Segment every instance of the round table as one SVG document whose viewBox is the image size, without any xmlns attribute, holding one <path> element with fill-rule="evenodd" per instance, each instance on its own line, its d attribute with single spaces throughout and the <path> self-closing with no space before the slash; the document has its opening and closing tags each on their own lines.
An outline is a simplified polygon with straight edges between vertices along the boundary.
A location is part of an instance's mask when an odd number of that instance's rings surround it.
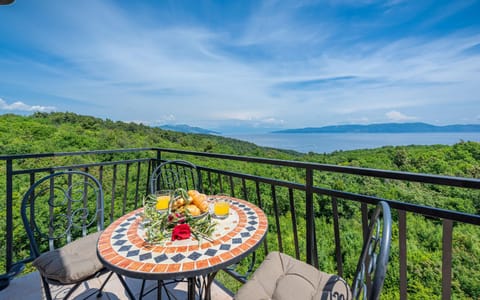
<svg viewBox="0 0 480 300">
<path fill-rule="evenodd" d="M 262 210 L 255 205 L 242 199 L 228 197 L 230 201 L 230 210 L 228 218 L 221 220 L 213 219 L 217 224 L 210 240 L 202 239 L 198 241 L 192 238 L 185 240 L 168 241 L 161 244 L 151 244 L 145 241 L 141 217 L 142 207 L 123 216 L 108 226 L 100 236 L 97 246 L 98 257 L 107 268 L 119 274 L 129 277 L 158 281 L 187 278 L 189 279 L 189 299 L 193 299 L 195 295 L 195 289 L 194 278 L 207 275 L 208 281 L 205 291 L 205 299 L 210 297 L 209 289 L 215 275 L 220 270 L 239 261 L 257 248 L 265 237 L 268 225 L 266 216 Z M 210 201 L 216 196 L 209 196 Z"/>
</svg>

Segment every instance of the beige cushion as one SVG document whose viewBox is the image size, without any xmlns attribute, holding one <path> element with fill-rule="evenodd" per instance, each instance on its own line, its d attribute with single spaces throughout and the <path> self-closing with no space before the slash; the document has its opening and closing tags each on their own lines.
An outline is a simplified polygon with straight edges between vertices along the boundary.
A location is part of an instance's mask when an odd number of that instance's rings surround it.
<svg viewBox="0 0 480 300">
<path fill-rule="evenodd" d="M 100 271 L 103 267 L 97 256 L 96 249 L 96 244 L 101 233 L 102 232 L 97 232 L 78 239 L 60 248 L 41 254 L 38 258 L 33 261 L 33 264 L 43 276 L 60 282 L 64 284 L 69 284 L 78 282 L 84 280 L 89 277 Z"/>
<path fill-rule="evenodd" d="M 271 300 L 291 300 L 330 299 L 331 293 L 336 297 L 343 295 L 344 299 L 352 299 L 350 288 L 344 280 L 338 276 L 325 273 L 318 270 L 312 266 L 279 252 L 271 252 L 268 255 L 252 276 L 250 280 L 240 288 L 234 298 L 237 300 Z"/>
</svg>

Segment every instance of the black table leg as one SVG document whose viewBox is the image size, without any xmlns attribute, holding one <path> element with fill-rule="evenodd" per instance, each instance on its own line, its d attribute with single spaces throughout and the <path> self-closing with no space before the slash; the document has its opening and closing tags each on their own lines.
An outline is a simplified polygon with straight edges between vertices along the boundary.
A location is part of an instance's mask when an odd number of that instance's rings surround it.
<svg viewBox="0 0 480 300">
<path fill-rule="evenodd" d="M 209 274 L 206 276 L 206 282 L 207 280 L 205 287 L 205 295 L 204 299 L 207 300 L 211 300 L 211 284 L 212 284 L 215 277 L 217 273 L 218 272 L 214 272 Z"/>
<path fill-rule="evenodd" d="M 135 299 L 135 297 L 132 292 L 123 278 L 121 274 L 116 273 L 120 281 L 124 287 L 127 292 L 128 295 L 130 299 Z"/>
<path fill-rule="evenodd" d="M 188 278 L 188 300 L 195 300 L 196 289 L 196 285 L 195 282 L 196 278 L 194 277 L 190 277 L 192 278 Z"/>
<path fill-rule="evenodd" d="M 199 296 L 198 299 L 203 300 L 211 300 L 211 286 L 215 277 L 218 272 L 214 272 L 207 275 L 203 275 L 198 277 L 194 277 L 188 278 L 188 300 L 195 300 L 196 295 L 197 291 L 197 279 L 198 281 L 198 292 Z"/>
<path fill-rule="evenodd" d="M 157 300 L 161 300 L 162 298 L 162 294 L 163 282 L 162 280 L 158 280 L 157 283 Z"/>
</svg>

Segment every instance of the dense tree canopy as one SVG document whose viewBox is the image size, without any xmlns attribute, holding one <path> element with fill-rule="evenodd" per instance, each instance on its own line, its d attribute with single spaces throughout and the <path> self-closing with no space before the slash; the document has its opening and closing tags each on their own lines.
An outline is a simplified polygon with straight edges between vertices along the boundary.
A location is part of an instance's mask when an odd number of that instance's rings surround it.
<svg viewBox="0 0 480 300">
<path fill-rule="evenodd" d="M 164 130 L 139 124 L 118 122 L 70 113 L 36 113 L 30 116 L 0 115 L 0 155 L 34 153 L 40 153 L 151 147 L 174 148 L 178 149 L 324 163 L 330 164 L 476 178 L 480 178 L 480 142 L 460 142 L 452 146 L 443 145 L 423 146 L 388 146 L 375 149 L 333 152 L 329 154 L 305 153 L 260 147 L 250 143 L 214 135 L 188 134 Z M 480 204 L 478 191 L 401 182 L 393 182 L 373 178 L 340 174 L 320 173 L 315 175 L 315 185 L 351 192 L 471 213 L 480 215 Z M 439 284 L 441 280 L 441 226 L 436 221 L 421 217 L 408 216 L 408 227 L 409 295 L 416 299 L 440 298 Z M 480 299 L 480 231 L 478 227 L 456 224 L 454 235 L 454 266 L 453 291 L 456 298 Z M 352 228 L 359 228 L 359 214 L 348 204 L 342 204 L 340 210 L 346 220 L 341 223 L 342 243 L 355 245 L 345 251 L 345 273 L 353 272 L 356 256 L 354 252 L 360 245 L 350 233 Z M 298 182 L 302 182 L 304 174 L 292 169 L 274 168 L 251 164 L 241 164 L 242 172 Z M 317 233 L 322 236 L 333 236 L 329 229 L 329 202 L 323 199 L 316 199 Z M 388 299 L 398 299 L 398 260 L 392 260 L 385 287 L 384 297 Z M 278 203 L 281 230 L 286 237 L 292 231 L 287 198 L 282 191 L 278 191 L 279 199 L 286 199 Z M 319 249 L 322 267 L 328 271 L 334 271 L 333 241 L 324 241 L 324 248 Z M 272 228 L 276 226 L 273 218 L 274 208 L 266 200 L 264 208 L 271 219 Z M 239 167 L 232 162 L 215 162 L 217 168 L 234 169 Z M 5 218 L 3 201 L 0 205 L 0 224 Z M 0 167 L 0 180 L 4 183 L 5 167 L 2 163 Z M 392 256 L 398 255 L 398 244 L 392 244 Z M 285 243 L 285 251 L 292 253 L 291 244 Z M 5 195 L 4 186 L 0 184 L 0 194 Z M 272 235 L 270 243 L 275 245 L 276 241 Z M 208 165 L 210 161 L 204 160 L 202 164 Z M 394 236 L 398 236 L 398 231 L 394 230 Z M 299 231 L 303 232 L 305 228 L 299 227 Z M 0 243 L 4 245 L 3 234 Z"/>
</svg>

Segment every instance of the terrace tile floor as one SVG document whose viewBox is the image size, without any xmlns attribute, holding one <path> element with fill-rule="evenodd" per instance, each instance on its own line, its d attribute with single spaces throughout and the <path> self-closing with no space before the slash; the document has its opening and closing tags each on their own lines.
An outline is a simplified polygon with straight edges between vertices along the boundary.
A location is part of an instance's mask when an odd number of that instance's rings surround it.
<svg viewBox="0 0 480 300">
<path fill-rule="evenodd" d="M 45 299 L 44 292 L 38 272 L 34 272 L 21 277 L 13 279 L 8 287 L 0 292 L 0 299 L 11 300 L 30 300 Z M 129 299 L 116 275 L 112 276 L 105 288 L 101 298 L 96 297 L 96 291 L 101 285 L 107 273 L 100 277 L 91 280 L 81 286 L 70 299 L 89 299 L 93 300 L 98 299 L 118 300 Z M 186 291 L 187 287 L 186 283 L 181 282 L 168 285 L 169 290 L 175 298 L 171 299 L 186 299 L 187 295 Z M 213 300 L 232 300 L 232 295 L 221 287 L 221 285 L 214 283 L 211 291 Z M 137 279 L 126 278 L 126 281 L 134 294 L 138 297 L 139 295 L 142 281 Z M 69 286 L 66 286 L 52 289 L 52 296 L 56 299 L 62 299 L 63 295 L 68 292 Z M 146 300 L 157 299 L 157 292 L 154 290 L 142 298 Z M 152 281 L 147 281 L 145 291 L 150 290 L 156 286 L 156 282 Z M 162 299 L 169 299 L 163 290 Z"/>
</svg>

